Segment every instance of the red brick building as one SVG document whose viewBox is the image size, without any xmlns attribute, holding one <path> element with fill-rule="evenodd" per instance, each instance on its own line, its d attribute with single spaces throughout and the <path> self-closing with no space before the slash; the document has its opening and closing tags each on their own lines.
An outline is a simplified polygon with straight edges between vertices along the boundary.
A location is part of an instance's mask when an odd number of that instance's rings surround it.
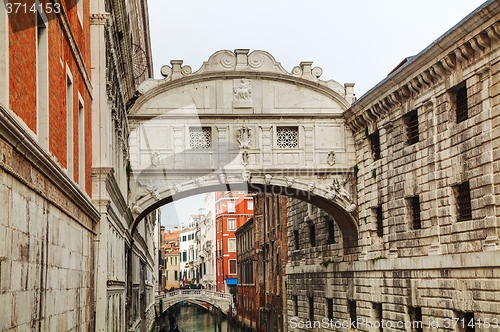
<svg viewBox="0 0 500 332">
<path fill-rule="evenodd" d="M 238 273 L 238 320 L 243 321 L 245 325 L 257 330 L 266 332 L 283 331 L 285 320 L 283 309 L 286 305 L 286 284 L 287 238 L 287 197 L 263 193 L 254 196 L 254 216 L 241 226 L 236 233 L 238 253 L 237 257 Z"/>
<path fill-rule="evenodd" d="M 8 88 L 1 101 L 4 106 L 9 108 L 24 125 L 27 131 L 43 149 L 47 151 L 75 183 L 90 196 L 91 192 L 91 159 L 92 155 L 91 134 L 92 85 L 90 79 L 91 58 L 90 53 L 90 23 L 89 0 L 65 0 L 62 4 L 45 0 L 40 0 L 37 7 L 34 0 L 27 0 L 19 7 L 14 4 L 7 6 L 8 26 L 8 47 L 9 53 L 7 70 Z"/>
<path fill-rule="evenodd" d="M 236 289 L 237 282 L 236 243 L 235 231 L 249 219 L 253 216 L 253 199 L 251 195 L 245 192 L 235 192 L 217 192 L 215 201 L 216 217 L 216 279 L 217 291 L 224 292 L 228 292 L 231 288 Z"/>
</svg>

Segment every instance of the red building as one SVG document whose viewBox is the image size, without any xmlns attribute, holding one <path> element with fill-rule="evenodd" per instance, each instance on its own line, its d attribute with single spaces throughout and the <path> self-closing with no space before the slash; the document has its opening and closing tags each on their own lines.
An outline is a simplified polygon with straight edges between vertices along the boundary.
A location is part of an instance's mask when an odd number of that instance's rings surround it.
<svg viewBox="0 0 500 332">
<path fill-rule="evenodd" d="M 92 84 L 90 80 L 91 57 L 90 52 L 90 24 L 89 1 L 65 1 L 61 3 L 46 1 L 40 1 L 39 5 L 35 5 L 35 1 L 31 0 L 16 8 L 7 7 L 8 29 L 8 39 L 0 42 L 9 45 L 2 52 L 8 51 L 8 64 L 1 67 L 0 75 L 4 81 L 0 82 L 0 102 L 21 120 L 25 130 L 67 173 L 69 177 L 84 191 L 91 196 L 91 124 Z"/>
<path fill-rule="evenodd" d="M 236 289 L 237 283 L 237 265 L 236 240 L 235 231 L 249 219 L 253 216 L 253 200 L 252 195 L 246 192 L 217 192 L 215 201 L 216 221 L 216 277 L 217 291 L 223 292 L 227 292 L 231 289 Z"/>
<path fill-rule="evenodd" d="M 286 289 L 285 285 L 286 271 L 286 264 L 288 256 L 287 237 L 287 197 L 263 193 L 254 196 L 255 207 L 254 216 L 241 226 L 236 233 L 238 253 L 237 257 L 238 271 L 238 295 L 237 299 L 238 311 L 238 320 L 248 327 L 261 332 L 273 332 L 282 331 L 286 322 L 283 309 L 286 305 Z"/>
</svg>

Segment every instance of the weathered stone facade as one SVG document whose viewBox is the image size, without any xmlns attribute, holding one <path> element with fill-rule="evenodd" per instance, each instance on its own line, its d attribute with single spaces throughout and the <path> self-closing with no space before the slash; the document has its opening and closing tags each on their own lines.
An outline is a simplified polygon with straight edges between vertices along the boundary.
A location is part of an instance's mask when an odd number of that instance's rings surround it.
<svg viewBox="0 0 500 332">
<path fill-rule="evenodd" d="M 383 81 L 358 100 L 344 114 L 355 135 L 357 159 L 358 232 L 359 240 L 350 259 L 345 259 L 346 248 L 340 246 L 342 239 L 335 236 L 335 243 L 328 245 L 318 236 L 314 247 L 307 241 L 310 225 L 321 228 L 325 218 L 313 211 L 305 212 L 307 204 L 290 200 L 289 205 L 289 229 L 297 219 L 299 234 L 299 248 L 294 249 L 294 232 L 289 230 L 290 260 L 287 268 L 289 321 L 320 321 L 327 318 L 342 322 L 350 318 L 390 323 L 383 331 L 419 331 L 416 326 L 398 326 L 398 322 L 423 321 L 423 331 L 453 331 L 453 318 L 476 321 L 475 331 L 496 330 L 484 325 L 485 318 L 498 323 L 500 319 L 500 304 L 498 300 L 500 269 L 498 230 L 500 186 L 500 130 L 498 97 L 500 70 L 500 7 L 497 1 L 488 1 L 415 57 L 409 58 Z M 372 332 L 375 328 L 360 323 L 358 330 Z M 458 331 L 470 330 L 460 327 Z"/>
</svg>

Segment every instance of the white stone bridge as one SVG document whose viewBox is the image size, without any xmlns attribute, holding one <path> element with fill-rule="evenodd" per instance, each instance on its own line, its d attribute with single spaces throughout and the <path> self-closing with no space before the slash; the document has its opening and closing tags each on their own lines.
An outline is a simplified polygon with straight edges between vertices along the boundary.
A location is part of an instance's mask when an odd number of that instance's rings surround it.
<svg viewBox="0 0 500 332">
<path fill-rule="evenodd" d="M 158 304 L 161 298 L 163 302 L 162 309 L 164 311 L 176 304 L 182 302 L 190 302 L 199 305 L 205 303 L 217 308 L 220 308 L 223 313 L 227 315 L 228 312 L 232 305 L 232 296 L 229 294 L 201 289 L 181 289 L 160 295 L 156 297 L 156 301 Z"/>
</svg>

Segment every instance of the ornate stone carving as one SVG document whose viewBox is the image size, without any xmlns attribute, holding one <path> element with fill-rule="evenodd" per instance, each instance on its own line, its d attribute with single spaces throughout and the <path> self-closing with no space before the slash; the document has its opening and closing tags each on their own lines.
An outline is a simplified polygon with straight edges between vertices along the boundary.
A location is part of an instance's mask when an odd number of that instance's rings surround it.
<svg viewBox="0 0 500 332">
<path fill-rule="evenodd" d="M 138 215 L 142 213 L 143 211 L 143 210 L 139 205 L 138 207 L 137 203 L 134 203 L 132 208 L 132 212 Z"/>
<path fill-rule="evenodd" d="M 203 187 L 204 185 L 204 181 L 202 177 L 197 177 L 199 178 L 196 178 L 195 182 L 197 187 Z"/>
<path fill-rule="evenodd" d="M 234 88 L 234 100 L 251 100 L 251 91 L 252 93 L 251 84 L 251 80 L 242 78 L 239 85 L 238 86 Z"/>
<path fill-rule="evenodd" d="M 243 126 L 243 127 L 237 129 L 237 140 L 240 146 L 240 148 L 244 149 L 248 149 L 250 148 L 251 138 L 251 131 L 249 127 Z"/>
<path fill-rule="evenodd" d="M 316 185 L 315 186 L 315 182 L 311 181 L 310 183 L 309 181 L 308 187 L 308 191 L 311 192 L 314 190 Z"/>
<path fill-rule="evenodd" d="M 326 160 L 328 164 L 328 165 L 333 166 L 335 164 L 336 160 L 336 156 L 334 151 L 330 151 L 327 156 L 326 159 Z"/>
<path fill-rule="evenodd" d="M 225 184 L 227 183 L 227 179 L 226 175 L 222 173 L 223 174 L 219 174 L 218 179 L 219 177 L 219 181 L 221 184 Z"/>
<path fill-rule="evenodd" d="M 152 179 L 151 178 L 146 186 L 146 189 L 147 193 L 151 195 L 156 201 L 159 201 L 161 198 L 157 190 L 157 188 L 154 184 Z"/>
<path fill-rule="evenodd" d="M 292 177 L 286 177 L 285 179 L 287 187 L 291 187 L 292 186 L 294 182 L 294 178 Z"/>
<path fill-rule="evenodd" d="M 153 152 L 151 158 L 151 165 L 155 167 L 159 166 L 161 162 L 161 157 L 159 153 L 157 152 Z"/>
<path fill-rule="evenodd" d="M 349 179 L 345 179 L 343 180 L 335 178 L 332 183 L 333 184 L 329 185 L 329 190 L 328 197 L 331 201 L 337 197 L 341 200 L 344 201 L 350 208 L 352 201 L 352 199 L 350 191 L 346 188 L 350 187 L 350 183 Z"/>
<path fill-rule="evenodd" d="M 242 174 L 242 181 L 245 182 L 249 182 L 251 181 L 251 177 L 252 177 L 250 172 L 246 171 L 243 171 Z"/>
<path fill-rule="evenodd" d="M 241 162 L 244 166 L 248 165 L 249 161 L 249 155 L 248 151 L 244 151 L 241 156 Z"/>
<path fill-rule="evenodd" d="M 266 184 L 270 184 L 272 180 L 273 176 L 269 174 L 266 174 L 264 178 Z"/>
<path fill-rule="evenodd" d="M 174 183 L 173 191 L 174 189 L 175 193 L 178 193 L 182 191 L 182 187 L 181 184 L 177 184 L 179 183 L 175 184 Z"/>
</svg>

